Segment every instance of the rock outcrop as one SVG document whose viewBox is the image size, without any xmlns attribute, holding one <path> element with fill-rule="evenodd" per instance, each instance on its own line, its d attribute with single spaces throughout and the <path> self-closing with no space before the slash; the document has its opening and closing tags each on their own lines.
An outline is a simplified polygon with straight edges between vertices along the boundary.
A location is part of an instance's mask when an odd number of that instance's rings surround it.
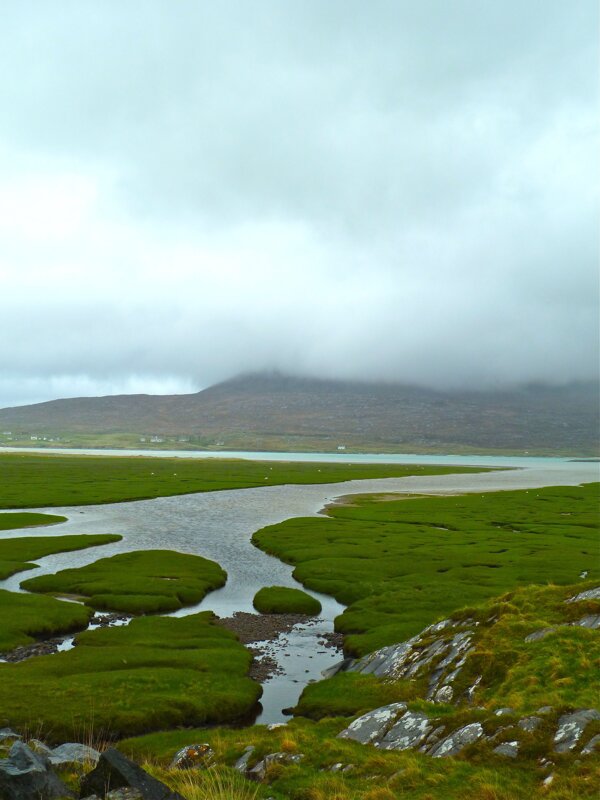
<svg viewBox="0 0 600 800">
<path fill-rule="evenodd" d="M 448 619 L 425 628 L 421 633 L 405 642 L 385 647 L 353 662 L 344 661 L 340 667 L 340 671 L 356 672 L 384 677 L 391 680 L 410 679 L 426 674 L 428 678 L 427 700 L 446 703 L 455 699 L 455 682 L 473 648 L 472 642 L 479 623 L 472 619 L 462 620 Z"/>
<path fill-rule="evenodd" d="M 420 711 L 409 711 L 404 703 L 395 703 L 372 710 L 354 720 L 337 736 L 388 750 L 417 750 L 433 757 L 443 757 L 459 755 L 467 746 L 479 741 L 486 742 L 497 756 L 517 758 L 522 738 L 532 737 L 544 721 L 541 716 L 528 715 L 517 720 L 511 709 L 500 709 L 503 713 L 490 714 L 485 718 L 480 710 L 472 711 L 480 718 L 457 725 L 451 716 L 435 717 Z M 582 755 L 590 755 L 600 744 L 600 735 L 595 735 L 586 742 L 586 728 L 592 723 L 600 720 L 600 712 L 594 709 L 582 709 L 559 717 L 551 708 L 539 709 L 539 713 L 547 716 L 553 730 L 547 748 L 559 753 L 578 752 Z M 505 723 L 509 715 L 514 718 Z"/>
</svg>

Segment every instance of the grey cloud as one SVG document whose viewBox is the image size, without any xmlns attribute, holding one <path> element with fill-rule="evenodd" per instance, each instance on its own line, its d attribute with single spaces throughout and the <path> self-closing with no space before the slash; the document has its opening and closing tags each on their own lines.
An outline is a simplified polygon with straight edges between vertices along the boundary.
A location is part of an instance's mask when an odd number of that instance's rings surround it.
<svg viewBox="0 0 600 800">
<path fill-rule="evenodd" d="M 31 174 L 44 185 L 38 211 L 66 175 L 79 175 L 90 190 L 74 211 L 47 209 L 66 224 L 60 236 L 20 217 L 0 246 L 5 306 L 0 323 L 0 405 L 45 397 L 40 386 L 73 387 L 72 391 L 119 390 L 146 380 L 152 388 L 200 387 L 248 368 L 459 386 L 597 378 L 598 368 L 597 189 L 597 5 L 587 1 L 569 5 L 559 0 L 489 3 L 472 0 L 412 2 L 237 2 L 180 4 L 159 0 L 24 1 L 3 6 L 0 64 L 0 174 L 19 186 Z M 25 187 L 22 214 L 25 218 L 30 188 Z"/>
</svg>

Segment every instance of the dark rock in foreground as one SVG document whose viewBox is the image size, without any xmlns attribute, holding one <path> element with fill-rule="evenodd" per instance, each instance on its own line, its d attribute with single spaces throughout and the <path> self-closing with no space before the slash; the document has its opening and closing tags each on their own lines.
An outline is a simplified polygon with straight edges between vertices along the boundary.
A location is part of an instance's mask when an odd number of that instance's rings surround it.
<svg viewBox="0 0 600 800">
<path fill-rule="evenodd" d="M 48 758 L 42 754 L 33 752 L 29 747 L 20 741 L 16 741 L 10 749 L 8 758 L 0 760 L 0 797 L 4 800 L 52 800 L 56 798 L 64 798 L 74 796 L 67 787 L 53 772 Z"/>
<path fill-rule="evenodd" d="M 80 798 L 85 798 L 94 795 L 103 798 L 112 790 L 127 788 L 138 790 L 144 800 L 183 800 L 182 796 L 172 790 L 164 784 L 151 776 L 135 763 L 127 758 L 114 748 L 110 748 L 100 756 L 97 767 L 85 776 L 81 784 Z"/>
</svg>

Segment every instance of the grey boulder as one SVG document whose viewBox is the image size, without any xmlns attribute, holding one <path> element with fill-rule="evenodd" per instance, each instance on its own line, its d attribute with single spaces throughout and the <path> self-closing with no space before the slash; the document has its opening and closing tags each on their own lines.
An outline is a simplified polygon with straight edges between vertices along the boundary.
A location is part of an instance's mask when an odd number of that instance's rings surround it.
<svg viewBox="0 0 600 800">
<path fill-rule="evenodd" d="M 428 717 L 424 713 L 407 711 L 388 731 L 377 745 L 382 749 L 393 750 L 404 750 L 418 747 L 425 739 L 431 731 L 433 727 Z"/>
<path fill-rule="evenodd" d="M 554 751 L 560 753 L 569 752 L 575 748 L 586 728 L 589 723 L 596 720 L 600 720 L 600 713 L 594 709 L 583 709 L 572 713 L 563 715 L 559 718 L 557 731 L 554 738 Z"/>
<path fill-rule="evenodd" d="M 353 740 L 363 744 L 373 744 L 380 741 L 406 710 L 406 703 L 393 703 L 368 712 L 354 720 L 348 727 L 338 734 L 338 738 Z"/>
<path fill-rule="evenodd" d="M 494 748 L 493 752 L 499 755 L 510 758 L 516 758 L 518 754 L 519 746 L 518 741 L 511 741 L 509 742 L 505 742 L 500 744 Z"/>
<path fill-rule="evenodd" d="M 519 720 L 517 724 L 523 730 L 531 733 L 535 731 L 542 723 L 542 718 L 535 716 L 528 716 L 530 717 L 525 717 Z"/>
<path fill-rule="evenodd" d="M 242 773 L 246 772 L 248 768 L 248 764 L 251 757 L 256 747 L 249 745 L 245 749 L 241 756 L 237 760 L 234 765 L 233 768 Z"/>
<path fill-rule="evenodd" d="M 572 623 L 572 625 L 591 629 L 596 630 L 600 628 L 600 615 L 586 615 L 576 622 Z"/>
<path fill-rule="evenodd" d="M 56 798 L 63 798 L 73 796 L 66 786 L 52 771 L 48 759 L 42 754 L 36 753 L 20 741 L 16 741 L 11 748 L 7 759 L 0 760 L 0 797 L 4 800 L 52 800 Z"/>
<path fill-rule="evenodd" d="M 51 764 L 55 766 L 59 766 L 69 764 L 78 764 L 82 765 L 89 764 L 97 764 L 101 754 L 93 748 L 83 744 L 77 743 L 65 743 L 46 753 Z"/>
<path fill-rule="evenodd" d="M 429 752 L 432 757 L 444 757 L 453 756 L 457 754 L 467 746 L 479 740 L 484 734 L 482 726 L 478 721 L 467 725 L 455 731 L 432 748 Z"/>
<path fill-rule="evenodd" d="M 269 766 L 273 764 L 299 764 L 304 757 L 304 754 L 293 754 L 282 752 L 279 752 L 266 755 L 263 760 L 259 762 L 247 773 L 247 777 L 261 782 L 265 779 Z"/>
<path fill-rule="evenodd" d="M 594 753 L 598 749 L 600 749 L 600 733 L 591 738 L 587 744 L 582 748 L 581 755 L 588 755 Z"/>
</svg>

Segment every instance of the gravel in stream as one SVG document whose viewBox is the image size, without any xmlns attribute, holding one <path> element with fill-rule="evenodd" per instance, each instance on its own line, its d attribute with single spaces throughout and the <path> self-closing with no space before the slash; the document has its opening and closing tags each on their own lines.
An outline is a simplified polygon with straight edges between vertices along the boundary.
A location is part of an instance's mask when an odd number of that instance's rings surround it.
<svg viewBox="0 0 600 800">
<path fill-rule="evenodd" d="M 296 625 L 312 626 L 323 620 L 299 614 L 255 614 L 244 612 L 237 612 L 230 617 L 217 619 L 216 623 L 236 633 L 242 643 L 248 645 L 255 644 L 259 646 L 248 647 L 255 657 L 248 676 L 261 683 L 274 676 L 284 674 L 285 670 L 279 665 L 274 655 L 275 651 L 285 649 L 285 638 L 280 639 L 281 634 L 289 633 Z M 341 634 L 330 632 L 320 634 L 318 645 L 326 649 L 342 650 L 343 638 Z"/>
<path fill-rule="evenodd" d="M 18 647 L 10 651 L 4 653 L 0 653 L 0 660 L 11 663 L 16 663 L 30 658 L 35 656 L 48 655 L 58 652 L 58 647 L 64 640 L 62 636 L 61 638 L 54 638 Z"/>
<path fill-rule="evenodd" d="M 242 644 L 250 644 L 256 642 L 273 641 L 282 633 L 288 633 L 296 624 L 314 624 L 317 620 L 308 616 L 299 614 L 256 614 L 244 612 L 236 612 L 230 617 L 217 619 L 216 623 L 236 633 Z"/>
<path fill-rule="evenodd" d="M 28 645 L 20 646 L 12 650 L 0 654 L 0 661 L 11 663 L 15 663 L 23 661 L 36 656 L 49 655 L 57 653 L 63 643 L 70 636 L 62 636 L 45 639 Z M 95 614 L 90 620 L 89 626 L 93 628 L 106 627 L 112 626 L 116 624 L 123 624 L 130 620 L 129 616 L 117 613 L 104 613 L 100 614 Z"/>
</svg>

